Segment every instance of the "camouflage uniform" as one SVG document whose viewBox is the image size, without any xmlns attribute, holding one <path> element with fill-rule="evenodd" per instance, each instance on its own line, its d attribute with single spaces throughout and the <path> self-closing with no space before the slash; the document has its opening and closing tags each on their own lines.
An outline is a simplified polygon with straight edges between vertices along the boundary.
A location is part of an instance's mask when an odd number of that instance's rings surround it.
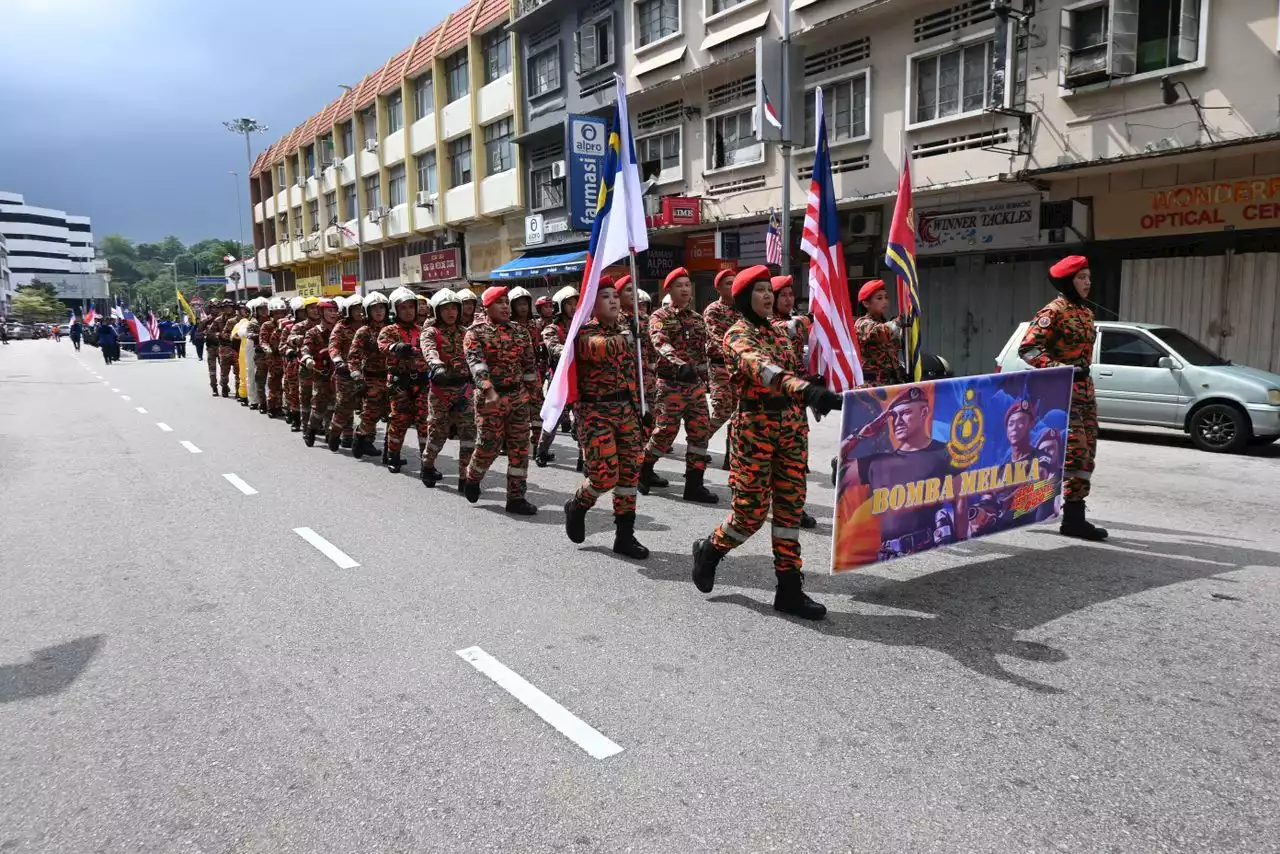
<svg viewBox="0 0 1280 854">
<path fill-rule="evenodd" d="M 329 338 L 328 348 L 330 360 L 334 366 L 333 384 L 335 395 L 333 413 L 326 438 L 332 450 L 339 439 L 349 447 L 353 431 L 353 421 L 355 413 L 360 407 L 360 385 L 350 374 L 350 369 L 346 362 L 347 355 L 353 342 L 357 324 L 362 322 L 342 317 L 334 326 Z"/>
<path fill-rule="evenodd" d="M 330 337 L 335 326 L 327 326 L 323 320 L 313 325 L 308 329 L 303 342 L 303 359 L 312 363 L 312 393 L 310 418 L 308 422 L 309 432 L 313 436 L 324 431 L 326 423 L 330 420 L 334 403 L 334 367 L 331 357 L 329 345 Z"/>
<path fill-rule="evenodd" d="M 365 388 L 356 439 L 361 454 L 372 451 L 378 422 L 389 413 L 386 357 L 378 346 L 379 336 L 388 323 L 368 320 L 355 332 L 347 357 L 347 364 L 350 371 L 359 372 L 363 378 Z"/>
<path fill-rule="evenodd" d="M 409 324 L 397 321 L 388 324 L 379 332 L 377 347 L 387 361 L 390 416 L 387 429 L 385 450 L 388 463 L 396 472 L 403 463 L 400 453 L 408 428 L 413 426 L 417 432 L 420 451 L 426 446 L 428 434 L 428 414 L 425 390 L 427 385 L 426 366 L 420 347 L 421 328 L 417 323 Z M 410 354 L 403 357 L 393 355 L 392 350 L 400 343 L 408 344 L 411 348 Z"/>
<path fill-rule="evenodd" d="M 300 391 L 300 363 L 298 353 L 293 343 L 296 327 L 301 321 L 291 318 L 281 324 L 280 331 L 277 336 L 277 346 L 284 363 L 283 388 L 284 404 L 287 420 L 295 430 L 300 429 L 301 408 Z"/>
<path fill-rule="evenodd" d="M 263 326 L 269 319 L 259 319 L 256 309 L 251 317 L 245 337 L 254 351 L 254 376 L 257 400 L 250 400 L 250 407 L 267 413 L 267 396 L 266 389 L 269 365 L 267 355 L 261 340 L 261 331 Z"/>
<path fill-rule="evenodd" d="M 1088 369 L 1092 359 L 1095 337 L 1094 315 L 1087 306 L 1074 304 L 1060 295 L 1039 311 L 1031 323 L 1019 347 L 1019 356 L 1034 368 L 1065 366 Z M 1077 373 L 1073 384 L 1064 472 L 1065 485 L 1064 498 L 1065 502 L 1082 501 L 1090 495 L 1091 479 L 1095 464 L 1098 430 L 1094 385 L 1090 375 Z"/>
<path fill-rule="evenodd" d="M 265 384 L 265 400 L 268 413 L 273 417 L 277 417 L 282 411 L 282 381 L 285 368 L 279 345 L 282 330 L 287 322 L 285 318 L 271 317 L 262 324 L 259 333 L 259 343 L 266 353 L 267 376 Z"/>
<path fill-rule="evenodd" d="M 657 354 L 658 396 L 655 423 L 645 454 L 645 467 L 650 468 L 662 456 L 669 453 L 683 419 L 686 439 L 686 488 L 691 480 L 699 485 L 709 459 L 707 452 L 710 423 L 706 394 L 708 370 L 708 340 L 706 324 L 701 315 L 687 305 L 682 311 L 669 304 L 660 308 L 650 316 L 649 333 Z"/>
<path fill-rule="evenodd" d="M 302 362 L 304 341 L 310 329 L 320 322 L 305 315 L 302 320 L 295 322 L 290 332 L 289 345 L 296 355 L 299 398 L 295 427 L 302 427 L 310 423 L 312 411 L 313 383 L 313 371 Z"/>
<path fill-rule="evenodd" d="M 467 479 L 473 493 L 504 446 L 507 458 L 507 500 L 509 504 L 524 499 L 527 487 L 527 462 L 529 454 L 529 397 L 537 379 L 533 345 L 524 327 L 513 322 L 495 323 L 478 315 L 476 321 L 467 331 L 464 338 L 464 351 L 475 386 L 475 407 L 478 444 L 467 470 Z M 489 388 L 497 392 L 497 399 L 487 403 L 484 396 Z"/>
<path fill-rule="evenodd" d="M 206 359 L 208 370 L 209 383 L 214 396 L 218 394 L 218 345 L 216 339 L 217 334 L 213 330 L 215 323 L 220 325 L 221 319 L 219 315 L 205 316 L 197 326 L 197 335 L 203 337 L 207 345 Z"/>
<path fill-rule="evenodd" d="M 549 321 L 542 325 L 540 332 L 542 344 L 545 349 L 549 375 L 553 373 L 563 353 L 571 318 L 558 317 L 553 320 Z M 560 425 L 562 432 L 569 432 L 569 427 L 573 413 L 573 405 L 565 406 Z"/>
<path fill-rule="evenodd" d="M 422 352 L 432 378 L 428 398 L 428 434 L 426 446 L 422 454 L 422 470 L 435 472 L 435 461 L 446 442 L 452 426 L 459 441 L 458 474 L 461 485 L 474 451 L 476 438 L 476 421 L 470 386 L 471 376 L 464 348 L 465 331 L 456 323 L 448 326 L 438 323 L 423 329 L 420 336 Z M 432 479 L 432 486 L 438 477 L 424 475 L 424 480 Z"/>
<path fill-rule="evenodd" d="M 635 339 L 624 326 L 603 326 L 599 320 L 593 319 L 582 325 L 577 338 L 575 358 L 578 393 L 579 440 L 583 449 L 587 479 L 575 492 L 574 501 L 584 510 L 593 507 L 600 494 L 613 490 L 613 507 L 615 516 L 635 512 L 638 478 L 644 452 L 640 428 Z"/>
<path fill-rule="evenodd" d="M 530 389 L 529 407 L 531 416 L 530 429 L 531 444 L 534 448 L 538 447 L 542 437 L 542 427 L 539 413 L 544 401 L 544 384 L 548 369 L 548 352 L 541 340 L 541 327 L 540 318 L 534 316 L 526 320 L 512 320 L 524 328 L 534 346 L 536 382 Z"/>
<path fill-rule="evenodd" d="M 724 339 L 729 328 L 741 318 L 741 314 L 733 307 L 718 299 L 705 309 L 703 315 L 708 334 L 707 353 L 710 374 L 709 378 L 711 414 L 707 437 L 712 436 L 730 419 L 737 407 L 737 397 L 731 378 L 724 347 Z"/>
<path fill-rule="evenodd" d="M 805 367 L 805 349 L 808 343 L 812 325 L 811 319 L 804 315 L 793 314 L 789 316 L 775 315 L 772 321 L 773 326 L 786 336 L 793 350 L 792 368 L 797 372 L 803 372 Z"/>
<path fill-rule="evenodd" d="M 239 323 L 240 316 L 236 313 L 225 318 L 220 330 L 219 362 L 220 380 L 224 397 L 229 395 L 239 400 L 239 346 L 232 336 L 234 327 Z"/>
<path fill-rule="evenodd" d="M 855 329 L 865 381 L 868 385 L 885 386 L 906 383 L 908 379 L 901 362 L 901 352 L 902 344 L 901 333 L 895 324 L 876 320 L 869 315 L 863 315 L 856 320 Z"/>
</svg>

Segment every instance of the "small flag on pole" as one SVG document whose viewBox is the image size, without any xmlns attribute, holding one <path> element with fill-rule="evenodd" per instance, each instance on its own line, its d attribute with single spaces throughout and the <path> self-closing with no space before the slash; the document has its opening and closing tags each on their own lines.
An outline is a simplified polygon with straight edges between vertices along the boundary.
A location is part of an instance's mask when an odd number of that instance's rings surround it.
<svg viewBox="0 0 1280 854">
<path fill-rule="evenodd" d="M 766 263 L 780 266 L 782 262 L 782 241 L 780 231 L 780 224 L 776 212 L 771 211 L 766 236 Z"/>
<path fill-rule="evenodd" d="M 193 324 L 198 323 L 197 318 L 195 313 L 180 290 L 175 290 L 178 302 Z"/>
<path fill-rule="evenodd" d="M 769 96 L 768 91 L 761 82 L 761 88 L 764 118 L 770 125 L 776 129 L 781 130 L 783 126 L 778 112 Z"/>
<path fill-rule="evenodd" d="M 239 260 L 233 255 L 229 253 L 224 255 L 222 261 L 230 263 Z"/>
<path fill-rule="evenodd" d="M 903 163 L 897 196 L 886 249 L 885 262 L 897 275 L 897 295 L 900 318 L 899 325 L 903 332 L 904 362 L 908 375 L 914 382 L 922 379 L 922 365 L 920 355 L 920 303 L 916 262 L 916 239 L 909 152 L 903 147 Z"/>
</svg>

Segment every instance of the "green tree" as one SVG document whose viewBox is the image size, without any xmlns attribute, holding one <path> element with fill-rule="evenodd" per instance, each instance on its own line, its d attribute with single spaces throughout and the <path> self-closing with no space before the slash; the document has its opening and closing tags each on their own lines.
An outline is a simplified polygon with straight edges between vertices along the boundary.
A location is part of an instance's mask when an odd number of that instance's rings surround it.
<svg viewBox="0 0 1280 854">
<path fill-rule="evenodd" d="M 28 286 L 20 289 L 11 301 L 10 314 L 26 322 L 54 322 L 67 317 L 67 307 L 55 297 L 48 295 L 40 286 Z"/>
</svg>

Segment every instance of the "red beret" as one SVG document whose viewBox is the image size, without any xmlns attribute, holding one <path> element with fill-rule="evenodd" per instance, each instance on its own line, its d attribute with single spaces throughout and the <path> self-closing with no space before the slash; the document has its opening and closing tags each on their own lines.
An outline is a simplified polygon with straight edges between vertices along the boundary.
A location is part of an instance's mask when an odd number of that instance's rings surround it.
<svg viewBox="0 0 1280 854">
<path fill-rule="evenodd" d="M 1073 255 L 1065 258 L 1056 263 L 1050 268 L 1049 275 L 1053 278 L 1070 278 L 1089 266 L 1088 260 L 1085 256 L 1077 255 Z"/>
<path fill-rule="evenodd" d="M 726 268 L 719 271 L 714 278 L 714 285 L 718 288 L 722 281 L 727 278 L 733 279 L 732 278 L 735 272 L 732 268 Z"/>
<path fill-rule="evenodd" d="M 771 277 L 771 286 L 774 293 L 778 293 L 783 289 L 789 287 L 793 287 L 794 283 L 794 278 L 790 274 Z"/>
<path fill-rule="evenodd" d="M 770 269 L 764 265 L 755 265 L 738 272 L 734 278 L 732 286 L 732 295 L 736 297 L 745 290 L 751 287 L 758 281 L 770 281 Z"/>
<path fill-rule="evenodd" d="M 482 303 L 485 307 L 489 307 L 500 298 L 507 294 L 508 288 L 504 286 L 491 286 L 484 291 L 481 298 Z"/>
<path fill-rule="evenodd" d="M 614 287 L 614 281 L 612 276 L 602 274 L 599 280 L 599 287 Z"/>
<path fill-rule="evenodd" d="M 1012 404 L 1006 411 L 1005 418 L 1006 423 L 1013 415 L 1019 413 L 1024 413 L 1034 420 L 1034 415 L 1030 401 L 1026 399 L 1019 399 Z"/>
<path fill-rule="evenodd" d="M 666 291 L 675 280 L 682 277 L 690 277 L 689 271 L 683 267 L 677 267 L 669 272 L 662 284 L 662 291 Z"/>
<path fill-rule="evenodd" d="M 888 288 L 883 280 L 872 280 L 863 284 L 858 291 L 858 302 L 868 301 L 877 291 Z"/>
<path fill-rule="evenodd" d="M 615 281 L 611 283 L 612 287 L 619 291 L 623 290 L 632 280 L 630 274 L 624 274 Z M 605 284 L 602 278 L 601 287 Z"/>
</svg>

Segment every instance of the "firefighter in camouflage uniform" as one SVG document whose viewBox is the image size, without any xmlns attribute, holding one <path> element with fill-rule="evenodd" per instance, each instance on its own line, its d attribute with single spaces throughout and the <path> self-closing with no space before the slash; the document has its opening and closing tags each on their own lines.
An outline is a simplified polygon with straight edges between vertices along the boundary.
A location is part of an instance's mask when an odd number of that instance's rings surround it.
<svg viewBox="0 0 1280 854">
<path fill-rule="evenodd" d="M 478 298 L 474 292 L 467 288 L 456 290 L 455 292 L 462 302 L 462 308 L 459 323 L 464 331 L 472 326 L 477 320 L 477 314 Z M 479 319 L 483 322 L 483 316 Z"/>
<path fill-rule="evenodd" d="M 650 551 L 635 539 L 637 487 L 643 456 L 643 444 L 638 380 L 636 339 L 622 312 L 615 284 L 602 282 L 598 289 L 593 319 L 582 325 L 577 336 L 574 362 L 577 384 L 578 439 L 583 451 L 587 478 L 564 506 L 566 535 L 574 544 L 585 541 L 585 517 L 601 495 L 612 490 L 615 527 L 614 552 L 635 559 L 647 558 Z"/>
<path fill-rule="evenodd" d="M 731 290 L 734 274 L 734 270 L 724 269 L 715 274 L 714 285 L 719 297 L 702 312 L 708 330 L 707 354 L 709 365 L 710 421 L 708 437 L 712 437 L 729 420 L 736 409 L 737 403 L 724 349 L 724 338 L 729 328 L 742 317 L 733 304 Z M 731 428 L 726 438 L 726 468 L 728 467 L 729 449 L 732 440 Z"/>
<path fill-rule="evenodd" d="M 792 359 L 787 369 L 808 379 L 817 379 L 807 376 L 805 351 L 809 338 L 812 322 L 808 316 L 795 314 L 793 310 L 795 305 L 794 280 L 791 274 L 771 277 L 771 286 L 774 296 L 774 313 L 771 319 L 773 326 L 786 337 L 792 348 Z M 815 529 L 818 521 L 806 511 L 802 511 L 800 523 L 803 529 Z"/>
<path fill-rule="evenodd" d="M 291 426 L 291 432 L 299 432 L 301 428 L 301 405 L 300 358 L 295 339 L 295 331 L 298 324 L 305 321 L 307 312 L 304 298 L 294 296 L 289 303 L 291 319 L 281 326 L 281 331 L 277 337 L 281 355 L 285 362 L 283 384 L 286 415 L 286 422 Z"/>
<path fill-rule="evenodd" d="M 417 323 L 417 296 L 407 288 L 399 287 L 391 295 L 389 303 L 393 322 L 382 329 L 378 338 L 378 348 L 387 360 L 390 413 L 384 448 L 384 461 L 391 473 L 399 473 L 404 464 L 400 451 L 407 431 L 412 425 L 417 431 L 420 455 L 425 448 L 428 434 L 426 392 L 428 382 L 427 367 L 420 348 L 421 327 Z"/>
<path fill-rule="evenodd" d="M 313 387 L 313 372 L 304 362 L 303 347 L 307 334 L 311 328 L 320 322 L 320 311 L 317 305 L 319 298 L 308 297 L 303 299 L 304 313 L 303 319 L 295 323 L 291 331 L 289 345 L 296 355 L 298 363 L 299 408 L 294 432 L 302 431 L 310 422 L 312 409 Z"/>
<path fill-rule="evenodd" d="M 221 303 L 220 315 L 209 328 L 215 339 L 211 342 L 211 351 L 216 351 L 219 383 L 222 397 L 227 398 L 231 396 L 230 386 L 233 363 L 237 360 L 231 337 L 232 330 L 237 320 L 234 302 L 225 298 Z"/>
<path fill-rule="evenodd" d="M 211 301 L 208 305 L 205 316 L 197 326 L 197 332 L 206 342 L 207 351 L 206 358 L 210 386 L 213 397 L 218 397 L 218 362 L 217 355 L 219 347 L 216 328 L 221 325 L 221 301 Z"/>
<path fill-rule="evenodd" d="M 861 285 L 857 297 L 866 312 L 855 321 L 855 334 L 857 338 L 865 382 L 871 386 L 885 386 L 906 383 L 908 379 L 902 360 L 902 334 L 896 320 L 886 320 L 889 301 L 887 287 L 882 280 L 873 280 Z"/>
<path fill-rule="evenodd" d="M 308 448 L 313 446 L 316 436 L 323 432 L 331 417 L 334 399 L 334 367 L 329 348 L 330 338 L 339 318 L 338 304 L 333 298 L 320 298 L 316 305 L 320 313 L 320 320 L 308 328 L 303 343 L 303 365 L 312 375 L 311 413 L 304 430 L 303 439 Z"/>
<path fill-rule="evenodd" d="M 364 323 L 364 311 L 362 298 L 358 295 L 338 299 L 340 318 L 331 331 L 328 347 L 330 359 L 334 369 L 333 382 L 335 394 L 333 416 L 329 424 L 326 442 L 331 452 L 338 452 L 339 448 L 353 448 L 353 419 L 360 406 L 363 384 L 353 377 L 347 360 L 355 333 Z"/>
<path fill-rule="evenodd" d="M 352 456 L 358 459 L 364 455 L 376 453 L 375 441 L 377 425 L 389 412 L 386 359 L 378 347 L 379 335 L 387 323 L 389 302 L 386 296 L 375 292 L 364 297 L 362 304 L 365 314 L 365 322 L 355 333 L 346 359 L 349 375 L 359 391 L 363 387 L 359 427 L 353 441 Z"/>
<path fill-rule="evenodd" d="M 1096 332 L 1093 313 L 1086 304 L 1091 288 L 1091 274 L 1085 256 L 1069 256 L 1051 267 L 1048 277 L 1059 295 L 1035 315 L 1019 347 L 1019 357 L 1034 368 L 1070 366 L 1074 371 L 1064 470 L 1065 487 L 1060 531 L 1063 535 L 1094 541 L 1106 540 L 1108 531 L 1093 524 L 1086 519 L 1086 499 L 1090 493 L 1091 479 L 1095 464 L 1098 430 L 1094 384 L 1090 372 Z"/>
<path fill-rule="evenodd" d="M 507 512 L 519 515 L 535 515 L 536 507 L 526 499 L 529 446 L 529 399 L 532 386 L 537 383 L 536 364 L 532 343 L 524 327 L 511 322 L 509 301 L 504 287 L 489 287 L 481 298 L 487 315 L 465 332 L 464 349 L 473 382 L 477 433 L 477 447 L 468 466 L 464 494 L 470 503 L 478 502 L 481 491 L 481 483 L 490 466 L 505 446 L 507 460 Z"/>
<path fill-rule="evenodd" d="M 245 337 L 254 351 L 254 378 L 256 399 L 250 401 L 249 409 L 267 414 L 268 410 L 266 390 L 269 367 L 267 354 L 262 341 L 262 327 L 270 321 L 268 299 L 262 296 L 250 301 L 251 315 Z"/>
<path fill-rule="evenodd" d="M 687 446 L 684 500 L 712 504 L 718 502 L 718 497 L 704 486 L 710 423 L 706 394 L 708 373 L 708 339 L 705 321 L 692 307 L 693 285 L 688 271 L 680 266 L 669 273 L 663 283 L 663 289 L 671 299 L 671 304 L 660 308 L 650 316 L 649 334 L 657 354 L 658 394 L 654 428 L 649 438 L 640 478 L 640 492 L 645 495 L 653 485 L 654 467 L 659 458 L 670 452 L 683 420 Z"/>
<path fill-rule="evenodd" d="M 265 395 L 268 417 L 279 418 L 283 413 L 282 384 L 285 367 L 279 346 L 280 336 L 288 315 L 288 305 L 279 296 L 269 300 L 268 307 L 270 317 L 263 323 L 259 332 L 259 343 L 265 356 L 267 375 L 265 386 Z"/>
<path fill-rule="evenodd" d="M 530 433 L 531 445 L 535 449 L 539 447 L 542 439 L 542 425 L 537 415 L 540 411 L 544 401 L 543 378 L 546 372 L 547 358 L 545 347 L 540 346 L 541 323 L 533 311 L 533 298 L 531 293 L 523 287 L 515 287 L 507 294 L 511 309 L 513 322 L 524 327 L 534 345 L 536 369 L 538 380 L 531 390 L 529 407 L 531 415 Z"/>
<path fill-rule="evenodd" d="M 744 316 L 726 334 L 726 351 L 740 403 L 735 417 L 730 478 L 732 505 L 730 516 L 710 536 L 693 543 L 693 580 L 698 589 L 707 594 L 713 589 L 716 567 L 725 554 L 743 543 L 762 527 L 772 508 L 772 544 L 777 584 L 774 609 L 807 619 L 822 619 L 827 609 L 804 594 L 798 526 L 805 502 L 808 422 L 804 406 L 812 407 L 819 416 L 841 408 L 842 398 L 818 383 L 810 383 L 788 368 L 793 356 L 790 341 L 772 325 L 773 295 L 768 267 L 758 264 L 735 275 L 732 290 L 735 306 Z"/>
<path fill-rule="evenodd" d="M 428 397 L 428 436 L 421 462 L 421 479 L 425 486 L 434 488 L 443 477 L 434 464 L 453 429 L 459 439 L 458 488 L 463 489 L 468 464 L 474 452 L 476 432 L 474 409 L 470 391 L 471 377 L 464 349 L 465 332 L 459 324 L 462 302 L 458 295 L 445 287 L 437 292 L 431 299 L 435 322 L 423 328 L 421 334 L 421 347 L 430 379 L 430 389 Z"/>
</svg>

